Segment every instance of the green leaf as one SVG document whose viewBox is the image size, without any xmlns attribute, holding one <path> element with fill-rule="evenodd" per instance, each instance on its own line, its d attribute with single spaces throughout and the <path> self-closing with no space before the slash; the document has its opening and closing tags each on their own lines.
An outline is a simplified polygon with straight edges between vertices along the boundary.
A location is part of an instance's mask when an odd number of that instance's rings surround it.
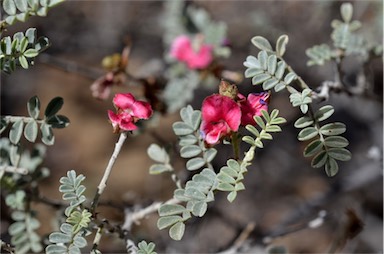
<svg viewBox="0 0 384 254">
<path fill-rule="evenodd" d="M 161 205 L 158 212 L 159 214 L 159 216 L 167 216 L 180 214 L 184 212 L 186 210 L 184 206 L 176 204 L 164 204 L 162 205 Z"/>
<path fill-rule="evenodd" d="M 242 142 L 243 141 L 251 145 L 252 147 L 255 143 L 255 142 L 254 138 L 253 138 L 249 136 L 245 136 L 242 138 Z"/>
<path fill-rule="evenodd" d="M 8 229 L 8 233 L 13 236 L 16 235 L 17 235 L 23 232 L 24 230 L 25 232 L 26 226 L 25 222 L 14 222 L 14 223 L 10 225 Z"/>
<path fill-rule="evenodd" d="M 225 182 L 220 182 L 217 188 L 217 189 L 221 191 L 228 191 L 226 192 L 234 191 L 235 189 L 235 187 L 234 186 L 230 184 Z"/>
<path fill-rule="evenodd" d="M 8 123 L 4 117 L 1 117 L 0 122 L 0 133 L 1 133 L 7 128 L 8 124 Z"/>
<path fill-rule="evenodd" d="M 151 159 L 157 162 L 164 163 L 169 163 L 170 159 L 168 154 L 165 150 L 165 149 L 156 144 L 152 144 L 148 147 L 147 152 L 147 153 Z"/>
<path fill-rule="evenodd" d="M 286 35 L 281 35 L 278 39 L 276 43 L 276 51 L 277 55 L 281 57 L 282 56 L 283 56 L 286 50 L 286 46 L 289 40 L 288 36 Z"/>
<path fill-rule="evenodd" d="M 38 125 L 36 121 L 31 121 L 27 123 L 24 130 L 24 135 L 27 140 L 31 142 L 35 142 L 35 141 L 37 137 L 38 131 Z"/>
<path fill-rule="evenodd" d="M 217 150 L 213 148 L 210 148 L 204 152 L 204 158 L 206 162 L 210 162 L 214 159 L 217 154 Z"/>
<path fill-rule="evenodd" d="M 311 166 L 315 168 L 319 168 L 323 166 L 326 162 L 328 158 L 328 156 L 326 152 L 327 151 L 322 151 L 316 155 L 312 160 L 311 162 Z"/>
<path fill-rule="evenodd" d="M 343 3 L 340 8 L 342 17 L 345 22 L 348 23 L 351 21 L 353 12 L 353 7 L 351 3 Z"/>
<path fill-rule="evenodd" d="M 266 51 L 260 51 L 258 55 L 258 59 L 260 63 L 261 67 L 263 70 L 267 70 L 268 62 L 268 55 Z"/>
<path fill-rule="evenodd" d="M 15 4 L 17 8 L 20 12 L 27 12 L 28 8 L 28 5 L 27 0 L 14 0 Z"/>
<path fill-rule="evenodd" d="M 279 80 L 276 79 L 276 78 L 272 78 L 268 80 L 263 83 L 263 89 L 266 90 L 272 89 L 275 85 L 277 85 L 278 82 L 279 84 Z"/>
<path fill-rule="evenodd" d="M 49 241 L 52 243 L 67 243 L 71 242 L 71 235 L 67 235 L 60 232 L 54 232 L 49 235 Z"/>
<path fill-rule="evenodd" d="M 217 176 L 217 179 L 222 182 L 225 183 L 235 184 L 236 182 L 236 181 L 233 177 L 229 175 L 224 172 L 220 172 Z"/>
<path fill-rule="evenodd" d="M 11 25 L 15 22 L 16 18 L 16 16 L 10 16 L 6 17 L 5 21 L 10 25 Z"/>
<path fill-rule="evenodd" d="M 325 170 L 328 176 L 331 177 L 335 176 L 337 173 L 339 169 L 338 165 L 335 159 L 331 158 L 328 158 L 328 160 L 325 165 Z"/>
<path fill-rule="evenodd" d="M 220 172 L 223 172 L 232 177 L 236 177 L 238 176 L 238 172 L 235 170 L 229 167 L 225 167 L 227 166 L 223 167 L 220 170 Z"/>
<path fill-rule="evenodd" d="M 78 235 L 74 238 L 73 244 L 75 245 L 75 246 L 79 248 L 83 248 L 87 246 L 87 242 L 85 238 Z"/>
<path fill-rule="evenodd" d="M 305 147 L 303 154 L 305 157 L 309 157 L 312 156 L 318 152 L 323 148 L 323 143 L 318 139 L 313 141 Z"/>
<path fill-rule="evenodd" d="M 256 115 L 253 117 L 255 121 L 261 128 L 261 129 L 265 129 L 265 124 L 261 117 Z"/>
<path fill-rule="evenodd" d="M 252 84 L 255 85 L 260 84 L 267 80 L 271 78 L 270 74 L 264 73 L 262 73 L 257 75 L 252 78 Z"/>
<path fill-rule="evenodd" d="M 37 14 L 38 16 L 45 17 L 47 15 L 48 9 L 47 7 L 42 7 L 38 9 Z"/>
<path fill-rule="evenodd" d="M 187 169 L 191 171 L 199 169 L 205 165 L 205 160 L 203 158 L 197 157 L 199 158 L 193 158 L 187 161 L 186 165 Z"/>
<path fill-rule="evenodd" d="M 273 52 L 273 50 L 268 40 L 265 38 L 261 36 L 256 36 L 251 39 L 252 44 L 254 44 L 258 49 L 269 52 Z"/>
<path fill-rule="evenodd" d="M 304 128 L 309 126 L 313 124 L 314 122 L 310 117 L 304 116 L 302 117 L 301 117 L 295 121 L 294 126 L 297 128 Z"/>
<path fill-rule="evenodd" d="M 28 69 L 29 65 L 27 60 L 25 56 L 23 55 L 22 55 L 18 57 L 19 62 L 21 66 L 25 69 Z"/>
<path fill-rule="evenodd" d="M 13 0 L 3 0 L 3 10 L 9 15 L 15 15 L 16 13 L 16 6 Z"/>
<path fill-rule="evenodd" d="M 47 119 L 52 116 L 56 114 L 62 107 L 64 102 L 62 97 L 55 97 L 49 102 L 45 110 L 45 112 L 44 114 Z"/>
<path fill-rule="evenodd" d="M 56 5 L 61 3 L 65 1 L 66 0 L 50 0 L 49 3 L 48 7 L 51 7 L 49 8 L 56 6 Z"/>
<path fill-rule="evenodd" d="M 53 128 L 64 128 L 68 126 L 70 122 L 68 118 L 66 116 L 60 115 L 56 115 L 49 117 L 46 121 L 47 125 L 48 124 Z"/>
<path fill-rule="evenodd" d="M 206 213 L 207 209 L 207 203 L 203 201 L 201 201 L 194 204 L 192 211 L 192 213 L 194 216 L 201 217 Z"/>
<path fill-rule="evenodd" d="M 187 135 L 183 136 L 180 136 L 179 145 L 182 146 L 191 145 L 196 144 L 198 140 L 195 135 Z"/>
<path fill-rule="evenodd" d="M 322 121 L 327 119 L 334 113 L 334 109 L 331 105 L 327 105 L 322 107 L 315 113 L 315 117 L 318 121 Z"/>
<path fill-rule="evenodd" d="M 249 68 L 261 69 L 261 66 L 259 61 L 256 57 L 252 56 L 247 56 L 245 63 L 244 61 L 244 66 L 248 67 Z"/>
<path fill-rule="evenodd" d="M 246 69 L 246 70 L 244 74 L 246 78 L 254 77 L 255 76 L 264 72 L 263 70 L 254 68 L 250 68 Z"/>
<path fill-rule="evenodd" d="M 192 158 L 200 154 L 202 151 L 200 147 L 201 146 L 193 145 L 188 145 L 190 146 L 185 146 L 180 149 L 180 154 L 182 158 Z"/>
<path fill-rule="evenodd" d="M 176 223 L 181 221 L 182 219 L 182 217 L 180 216 L 166 216 L 158 219 L 157 223 L 157 227 L 161 230 L 166 228 L 170 226 L 175 224 Z"/>
<path fill-rule="evenodd" d="M 269 132 L 281 132 L 282 130 L 280 126 L 276 125 L 271 125 L 267 127 L 266 131 Z"/>
<path fill-rule="evenodd" d="M 9 133 L 9 140 L 14 144 L 18 144 L 22 135 L 23 131 L 24 123 L 22 119 L 18 119 L 18 120 L 14 122 Z"/>
<path fill-rule="evenodd" d="M 271 120 L 270 124 L 281 124 L 286 123 L 286 119 L 282 117 L 278 117 L 276 118 Z"/>
<path fill-rule="evenodd" d="M 292 72 L 290 72 L 285 76 L 284 81 L 287 85 L 291 83 L 293 80 L 297 78 L 296 74 Z"/>
<path fill-rule="evenodd" d="M 20 42 L 20 47 L 19 51 L 22 52 L 24 52 L 26 49 L 28 45 L 28 39 L 27 37 L 23 37 Z"/>
<path fill-rule="evenodd" d="M 277 59 L 276 55 L 270 55 L 268 58 L 268 65 L 267 69 L 270 74 L 273 75 L 274 75 L 276 70 L 277 64 Z"/>
<path fill-rule="evenodd" d="M 251 125 L 246 125 L 246 127 L 244 127 L 256 137 L 259 137 L 260 135 L 259 131 L 253 126 Z"/>
<path fill-rule="evenodd" d="M 53 145 L 55 140 L 54 137 L 52 129 L 50 125 L 44 123 L 42 124 L 41 124 L 40 128 L 42 136 L 42 140 L 44 144 L 49 145 Z"/>
<path fill-rule="evenodd" d="M 283 76 L 285 71 L 286 65 L 284 61 L 279 61 L 277 64 L 277 68 L 275 74 L 275 75 L 277 79 L 281 80 L 281 79 Z"/>
<path fill-rule="evenodd" d="M 328 151 L 327 151 L 329 156 L 337 160 L 343 161 L 347 161 L 351 159 L 351 152 L 344 148 L 330 148 L 332 149 L 328 149 Z"/>
<path fill-rule="evenodd" d="M 173 170 L 173 168 L 171 166 L 162 164 L 155 164 L 150 166 L 149 173 L 153 175 L 160 174 L 164 172 L 172 172 Z"/>
<path fill-rule="evenodd" d="M 171 227 L 169 231 L 169 234 L 172 239 L 177 241 L 182 239 L 183 236 L 185 231 L 185 225 L 184 223 L 180 221 Z"/>
<path fill-rule="evenodd" d="M 35 42 L 37 33 L 36 28 L 29 28 L 25 33 L 26 38 L 27 38 L 29 43 L 33 44 Z"/>
<path fill-rule="evenodd" d="M 67 252 L 67 248 L 66 246 L 58 245 L 48 245 L 45 250 L 47 254 L 60 254 L 65 253 Z"/>
<path fill-rule="evenodd" d="M 36 49 L 31 48 L 27 50 L 22 54 L 26 57 L 29 58 L 31 58 L 36 57 L 39 53 Z"/>
<path fill-rule="evenodd" d="M 231 191 L 227 196 L 227 200 L 231 203 L 235 200 L 237 196 L 237 192 L 235 191 Z"/>
<path fill-rule="evenodd" d="M 332 136 L 339 135 L 345 132 L 346 131 L 346 127 L 345 124 L 338 122 L 334 122 L 336 123 L 330 123 L 325 125 L 320 128 L 320 133 L 324 134 L 322 135 Z"/>
<path fill-rule="evenodd" d="M 11 163 L 13 166 L 17 166 L 20 160 L 21 156 L 21 149 L 19 145 L 11 145 L 11 146 L 9 154 Z"/>
<path fill-rule="evenodd" d="M 316 128 L 312 127 L 307 127 L 299 132 L 298 136 L 298 140 L 302 141 L 309 140 L 318 135 L 318 130 Z"/>
<path fill-rule="evenodd" d="M 183 122 L 175 122 L 172 126 L 175 134 L 179 136 L 191 134 L 194 132 L 194 129 L 189 125 Z"/>
<path fill-rule="evenodd" d="M 326 137 L 324 141 L 324 144 L 329 147 L 340 148 L 342 148 L 348 146 L 349 143 L 347 139 L 343 137 L 339 136 L 329 136 L 331 137 Z"/>
<path fill-rule="evenodd" d="M 29 116 L 33 118 L 33 119 L 37 119 L 39 115 L 40 111 L 40 101 L 38 97 L 36 96 L 32 96 L 34 97 L 30 98 L 27 105 L 28 111 Z"/>
</svg>

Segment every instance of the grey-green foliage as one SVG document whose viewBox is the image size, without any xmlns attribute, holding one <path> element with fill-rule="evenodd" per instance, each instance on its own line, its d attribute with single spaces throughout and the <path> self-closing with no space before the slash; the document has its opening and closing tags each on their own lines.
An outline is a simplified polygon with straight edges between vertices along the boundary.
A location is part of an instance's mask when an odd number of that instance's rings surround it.
<svg viewBox="0 0 384 254">
<path fill-rule="evenodd" d="M 86 236 L 88 232 L 87 230 L 90 222 L 92 214 L 88 210 L 83 207 L 83 203 L 87 200 L 83 194 L 86 189 L 84 185 L 81 184 L 85 178 L 82 174 L 79 175 L 73 170 L 67 172 L 67 176 L 60 179 L 61 186 L 60 184 L 59 190 L 63 195 L 63 200 L 70 202 L 69 206 L 65 209 L 66 221 L 60 225 L 60 232 L 54 232 L 49 235 L 49 240 L 51 244 L 46 247 L 46 254 L 66 253 L 73 254 L 81 253 L 81 248 L 87 247 L 87 242 L 84 236 Z"/>
<path fill-rule="evenodd" d="M 224 22 L 216 21 L 212 20 L 209 13 L 205 9 L 201 8 L 192 5 L 188 5 L 186 12 L 188 16 L 199 32 L 204 35 L 204 42 L 208 44 L 213 46 L 214 50 L 214 53 L 216 56 L 227 57 L 230 55 L 230 49 L 223 44 L 223 43 L 227 37 L 227 26 Z"/>
<path fill-rule="evenodd" d="M 46 16 L 49 9 L 60 3 L 65 0 L 2 0 L 2 7 L 4 11 L 7 15 L 4 21 L 8 24 L 11 25 L 17 21 L 25 22 L 30 16 Z"/>
<path fill-rule="evenodd" d="M 210 163 L 213 160 L 217 153 L 217 150 L 213 148 L 206 148 L 205 146 L 199 130 L 201 119 L 201 112 L 198 110 L 194 110 L 189 104 L 188 106 L 180 110 L 181 121 L 175 122 L 172 126 L 175 134 L 179 137 L 180 153 L 181 157 L 189 159 L 186 163 L 186 168 L 191 171 L 200 169 L 205 166 L 212 167 Z"/>
<path fill-rule="evenodd" d="M 343 147 L 348 146 L 348 142 L 342 142 L 342 147 L 333 147 L 336 145 L 331 141 L 332 146 L 326 145 L 324 136 L 333 136 L 342 134 L 345 130 L 345 125 L 341 123 L 329 123 L 321 127 L 319 122 L 328 118 L 333 110 L 329 110 L 331 106 L 322 107 L 319 111 L 314 114 L 312 112 L 312 95 L 313 91 L 297 75 L 278 53 L 281 49 L 273 50 L 268 40 L 260 36 L 252 37 L 252 42 L 260 51 L 257 58 L 254 56 L 248 56 L 244 64 L 247 68 L 245 72 L 245 76 L 252 79 L 252 84 L 263 84 L 264 90 L 271 90 L 273 87 L 276 93 L 286 88 L 290 95 L 290 101 L 293 107 L 299 106 L 302 113 L 309 115 L 299 118 L 295 125 L 298 128 L 304 128 L 298 135 L 299 141 L 307 141 L 319 135 L 319 140 L 314 140 L 303 154 L 309 156 L 315 155 L 311 165 L 316 168 L 324 166 L 328 176 L 334 176 L 338 170 L 337 160 L 344 161 L 349 160 L 351 156 L 350 152 Z M 298 81 L 302 91 L 301 92 L 294 88 L 292 81 Z M 243 140 L 252 144 L 252 140 L 244 136 Z M 341 136 L 338 140 L 345 140 Z M 256 120 L 257 124 L 262 123 Z M 260 120 L 262 118 L 256 117 Z"/>
<path fill-rule="evenodd" d="M 35 231 L 40 227 L 40 223 L 34 216 L 31 212 L 23 210 L 14 211 L 11 216 L 15 222 L 9 226 L 8 231 L 11 236 L 11 243 L 15 248 L 16 253 L 24 254 L 25 253 L 41 253 L 43 248 L 41 244 L 41 239 L 39 235 Z"/>
<path fill-rule="evenodd" d="M 345 124 L 339 122 L 329 123 L 322 126 L 319 123 L 329 118 L 333 114 L 334 110 L 332 106 L 327 105 L 320 108 L 315 114 L 313 118 L 306 116 L 299 118 L 294 124 L 296 128 L 302 128 L 298 135 L 298 139 L 302 141 L 312 141 L 304 148 L 304 157 L 313 157 L 311 164 L 313 168 L 319 168 L 325 166 L 325 170 L 328 176 L 333 176 L 337 174 L 339 167 L 337 161 L 346 161 L 351 159 L 351 153 L 345 148 L 349 143 L 347 139 L 339 135 L 344 133 L 346 130 Z"/>
<path fill-rule="evenodd" d="M 30 65 L 34 65 L 34 60 L 36 56 L 49 47 L 50 43 L 47 37 L 41 37 L 37 38 L 36 28 L 29 28 L 25 33 L 19 32 L 15 33 L 12 38 L 9 36 L 2 38 L 0 42 L 0 67 L 2 72 L 9 73 L 15 71 L 17 66 L 20 66 L 25 69 L 28 69 Z"/>
<path fill-rule="evenodd" d="M 200 79 L 199 74 L 195 71 L 191 70 L 185 73 L 180 73 L 179 70 L 171 70 L 174 68 L 178 69 L 180 68 L 185 69 L 182 64 L 177 64 L 170 67 L 170 73 L 169 71 L 170 77 L 166 87 L 163 92 L 162 96 L 167 105 L 167 111 L 171 113 L 175 112 L 181 108 L 181 107 L 185 106 L 187 102 L 191 101 L 193 99 L 194 91 L 200 84 Z"/>
<path fill-rule="evenodd" d="M 279 116 L 279 110 L 275 109 L 269 114 L 266 110 L 261 110 L 262 116 L 254 116 L 255 123 L 261 128 L 260 132 L 256 127 L 251 125 L 247 125 L 246 128 L 254 137 L 248 135 L 243 137 L 242 140 L 247 143 L 253 146 L 260 148 L 264 147 L 262 140 L 272 140 L 272 135 L 269 133 L 280 132 L 281 130 L 279 124 L 282 124 L 286 122 L 285 118 Z"/>
<path fill-rule="evenodd" d="M 331 34 L 331 38 L 333 43 L 333 48 L 325 44 L 316 45 L 306 50 L 306 54 L 310 59 L 307 63 L 308 66 L 315 65 L 323 65 L 326 61 L 333 60 L 338 61 L 339 58 L 354 54 L 359 55 L 368 60 L 370 53 L 377 55 L 382 55 L 382 47 L 369 41 L 362 35 L 357 33 L 357 31 L 362 25 L 360 21 L 356 20 L 352 20 L 353 12 L 353 7 L 351 3 L 343 3 L 340 8 L 342 20 L 333 20 L 331 24 L 333 30 Z"/>
<path fill-rule="evenodd" d="M 152 242 L 148 243 L 144 240 L 139 243 L 138 244 L 138 249 L 137 254 L 156 254 L 158 253 L 154 251 L 155 249 L 155 244 Z"/>
<path fill-rule="evenodd" d="M 156 144 L 152 144 L 147 148 L 147 153 L 151 159 L 158 163 L 151 165 L 151 166 L 149 170 L 150 174 L 159 174 L 165 172 L 170 172 L 175 171 L 170 163 L 170 158 L 166 150 L 158 145 Z"/>
<path fill-rule="evenodd" d="M 249 166 L 253 158 L 254 154 L 254 150 L 256 147 L 263 148 L 264 146 L 262 139 L 272 140 L 272 135 L 269 133 L 280 132 L 281 128 L 277 125 L 287 122 L 284 118 L 278 116 L 279 111 L 276 109 L 274 109 L 269 116 L 268 111 L 262 110 L 262 117 L 258 116 L 254 116 L 254 120 L 261 129 L 260 132 L 256 127 L 252 125 L 247 125 L 246 128 L 255 138 L 251 136 L 245 136 L 241 139 L 245 142 L 251 145 L 251 147 L 244 158 L 241 162 L 231 159 L 227 161 L 227 165 L 221 168 L 217 176 L 219 183 L 217 189 L 223 191 L 230 192 L 227 197 L 229 202 L 233 202 L 237 195 L 237 192 L 246 189 L 243 183 L 244 175 L 247 171 L 247 166 Z"/>
<path fill-rule="evenodd" d="M 28 141 L 34 143 L 36 140 L 40 129 L 42 143 L 53 146 L 54 142 L 53 128 L 66 128 L 69 124 L 69 119 L 62 115 L 57 114 L 63 104 L 63 99 L 60 97 L 53 98 L 48 104 L 45 110 L 43 119 L 39 119 L 40 111 L 40 101 L 38 97 L 34 96 L 28 100 L 27 106 L 29 117 L 1 116 L 0 134 L 6 129 L 8 125 L 12 125 L 9 132 L 9 141 L 16 146 L 19 144 L 23 135 Z"/>
<path fill-rule="evenodd" d="M 253 56 L 248 56 L 243 64 L 247 68 L 245 72 L 245 78 L 252 78 L 252 84 L 255 85 L 262 84 L 264 90 L 269 90 L 273 88 L 277 92 L 282 90 L 291 84 L 291 82 L 297 78 L 297 75 L 293 72 L 287 70 L 287 65 L 281 56 L 285 51 L 285 46 L 288 41 L 288 37 L 285 35 L 283 35 L 278 38 L 278 41 L 283 41 L 278 44 L 279 48 L 274 51 L 267 40 L 261 36 L 257 36 L 252 39 L 252 43 L 261 50 L 257 57 Z M 279 54 L 276 52 L 280 52 Z"/>
<path fill-rule="evenodd" d="M 194 175 L 191 180 L 187 182 L 184 189 L 176 189 L 174 192 L 174 198 L 187 204 L 185 206 L 178 204 L 163 204 L 159 209 L 159 215 L 160 217 L 157 223 L 158 228 L 161 229 L 169 228 L 169 234 L 172 239 L 177 240 L 181 240 L 185 231 L 185 222 L 193 216 L 202 217 L 206 212 L 208 207 L 208 203 L 214 201 L 214 195 L 213 191 L 217 188 L 218 183 L 215 172 L 211 169 L 205 168 L 199 173 Z"/>
</svg>

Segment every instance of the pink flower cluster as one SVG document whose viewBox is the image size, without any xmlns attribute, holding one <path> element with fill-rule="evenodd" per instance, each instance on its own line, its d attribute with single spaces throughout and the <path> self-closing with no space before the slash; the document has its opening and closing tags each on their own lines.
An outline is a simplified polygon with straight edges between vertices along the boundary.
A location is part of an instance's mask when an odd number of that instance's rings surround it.
<svg viewBox="0 0 384 254">
<path fill-rule="evenodd" d="M 212 46 L 207 44 L 203 44 L 200 40 L 199 44 L 200 44 L 198 49 L 193 48 L 191 39 L 187 36 L 183 35 L 176 38 L 173 42 L 171 48 L 170 55 L 174 58 L 181 62 L 187 63 L 188 68 L 193 69 L 203 69 L 207 67 L 211 63 L 213 59 Z"/>
<path fill-rule="evenodd" d="M 114 96 L 113 102 L 117 110 L 116 114 L 112 110 L 108 110 L 108 115 L 113 127 L 114 132 L 127 131 L 131 131 L 137 129 L 136 122 L 141 119 L 147 119 L 151 116 L 153 112 L 150 104 L 146 102 L 137 100 L 134 97 L 131 93 L 119 93 Z"/>
<path fill-rule="evenodd" d="M 248 124 L 254 125 L 256 124 L 253 118 L 254 115 L 261 116 L 261 110 L 267 110 L 268 108 L 267 101 L 269 97 L 269 93 L 264 92 L 259 94 L 253 93 L 249 94 L 247 98 L 243 95 L 239 93 L 237 95 L 237 102 L 230 97 L 218 94 L 214 94 L 208 97 L 203 101 L 202 110 L 202 122 L 200 130 L 206 143 L 211 145 L 216 144 L 220 141 L 220 139 L 229 135 L 233 132 L 237 132 L 240 125 L 244 126 Z"/>
</svg>

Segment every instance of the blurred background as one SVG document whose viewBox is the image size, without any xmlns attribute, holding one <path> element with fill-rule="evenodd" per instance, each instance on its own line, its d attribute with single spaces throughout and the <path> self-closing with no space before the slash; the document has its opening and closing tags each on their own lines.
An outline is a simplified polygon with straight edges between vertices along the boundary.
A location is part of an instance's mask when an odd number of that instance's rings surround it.
<svg viewBox="0 0 384 254">
<path fill-rule="evenodd" d="M 302 156 L 304 145 L 296 140 L 298 131 L 292 125 L 300 115 L 299 110 L 290 106 L 287 92 L 272 95 L 271 108 L 277 108 L 288 121 L 265 149 L 259 150 L 245 180 L 246 190 L 240 193 L 233 204 L 228 203 L 225 193 L 219 193 L 216 200 L 209 208 L 206 216 L 188 221 L 184 240 L 177 242 L 170 240 L 167 230 L 159 231 L 156 227 L 157 214 L 150 216 L 133 229 L 134 241 L 143 239 L 156 242 L 158 252 L 177 253 L 210 253 L 228 249 L 248 224 L 254 223 L 255 227 L 249 237 L 253 249 L 247 249 L 251 253 L 260 253 L 268 236 L 272 245 L 283 245 L 292 253 L 311 253 L 326 252 L 333 244 L 337 245 L 352 226 L 363 226 L 362 231 L 345 245 L 342 251 L 346 253 L 383 253 L 383 176 L 382 172 L 383 124 L 383 96 L 382 59 L 377 59 L 369 66 L 373 74 L 373 89 L 377 96 L 373 98 L 353 97 L 343 94 L 332 94 L 328 103 L 334 106 L 336 111 L 331 120 L 344 122 L 347 126 L 346 138 L 350 141 L 349 149 L 353 155 L 352 160 L 340 164 L 340 171 L 334 178 L 328 178 L 323 169 L 311 169 L 310 161 Z M 43 182 L 42 194 L 51 198 L 61 198 L 58 188 L 59 178 L 72 169 L 85 175 L 88 197 L 93 197 L 118 137 L 112 130 L 106 111 L 113 108 L 112 100 L 100 101 L 91 97 L 90 84 L 104 73 L 100 63 L 104 56 L 123 51 L 125 37 L 130 37 L 133 45 L 128 70 L 135 76 L 145 75 L 151 60 L 161 59 L 166 51 L 162 42 L 165 1 L 68 1 L 50 10 L 46 18 L 32 17 L 25 23 L 18 23 L 8 29 L 9 34 L 36 26 L 39 36 L 47 36 L 53 45 L 27 70 L 18 70 L 11 75 L 1 75 L 1 115 L 27 115 L 26 104 L 30 97 L 38 94 L 43 108 L 56 95 L 64 98 L 62 113 L 72 121 L 68 128 L 55 131 L 56 141 L 54 146 L 50 147 L 44 165 L 51 169 L 51 176 Z M 333 80 L 333 69 L 331 64 L 320 67 L 307 67 L 306 49 L 316 44 L 330 43 L 331 21 L 340 18 L 339 8 L 342 2 L 334 1 L 194 1 L 197 5 L 209 11 L 213 19 L 228 24 L 228 38 L 232 45 L 232 57 L 221 61 L 227 68 L 241 73 L 245 70 L 243 63 L 247 55 L 258 53 L 249 41 L 253 36 L 261 35 L 273 42 L 283 33 L 290 37 L 285 59 L 312 88 L 319 86 L 323 80 Z M 120 203 L 147 205 L 152 202 L 171 198 L 174 186 L 168 175 L 154 176 L 147 174 L 151 163 L 146 153 L 148 146 L 161 138 L 162 142 L 170 143 L 178 141 L 171 128 L 172 123 L 180 118 L 176 113 L 160 116 L 158 125 L 150 128 L 142 135 L 131 137 L 127 140 L 116 162 L 102 200 Z M 383 37 L 383 1 L 355 1 L 353 18 L 363 22 L 362 34 L 375 42 L 381 42 Z M 50 220 L 56 213 L 42 204 L 35 205 L 43 222 L 40 233 L 45 234 L 52 231 Z M 107 236 L 102 239 L 101 251 L 108 253 L 125 251 L 124 241 Z M 120 209 L 100 207 L 101 213 L 112 222 L 121 223 L 124 215 Z M 316 217 L 323 209 L 327 214 L 324 224 L 317 228 L 295 229 Z M 204 88 L 197 90 L 191 104 L 197 109 L 206 95 L 217 91 Z M 213 163 L 220 168 L 231 153 L 225 146 L 218 146 L 219 154 Z M 113 93 L 131 92 L 139 96 L 143 93 L 139 86 L 126 87 L 114 87 Z M 241 92 L 260 91 L 260 87 L 252 87 L 250 79 L 246 79 L 238 86 Z M 359 63 L 351 58 L 344 71 L 353 79 Z M 180 166 L 179 174 L 183 176 L 183 161 L 176 159 L 175 163 Z"/>
</svg>

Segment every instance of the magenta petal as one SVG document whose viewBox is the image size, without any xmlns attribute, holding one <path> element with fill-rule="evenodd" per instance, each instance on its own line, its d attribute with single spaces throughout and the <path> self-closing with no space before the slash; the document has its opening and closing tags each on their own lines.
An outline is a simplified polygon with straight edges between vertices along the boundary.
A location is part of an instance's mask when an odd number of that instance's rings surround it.
<svg viewBox="0 0 384 254">
<path fill-rule="evenodd" d="M 189 68 L 194 69 L 201 69 L 205 68 L 211 63 L 213 58 L 212 55 L 212 48 L 209 46 L 205 45 L 201 47 L 198 53 L 191 51 L 187 60 L 187 65 L 188 63 Z"/>
<path fill-rule="evenodd" d="M 113 102 L 116 106 L 117 107 L 121 109 L 126 109 L 131 108 L 132 104 L 136 101 L 134 97 L 131 93 L 127 93 L 123 94 L 124 93 L 118 93 L 120 94 L 116 94 L 113 99 Z"/>
<path fill-rule="evenodd" d="M 113 111 L 109 110 L 108 111 L 108 116 L 110 120 L 113 124 L 119 124 L 120 120 L 120 119 L 119 115 L 115 114 Z"/>
<path fill-rule="evenodd" d="M 133 116 L 134 116 L 140 119 L 148 119 L 152 114 L 152 109 L 150 104 L 146 102 L 140 101 L 136 101 L 136 102 L 132 104 L 132 110 Z"/>
<path fill-rule="evenodd" d="M 183 35 L 178 37 L 173 41 L 171 48 L 170 55 L 174 58 L 180 61 L 185 61 L 189 53 L 192 49 L 191 48 L 191 44 L 190 40 L 187 36 Z"/>
<path fill-rule="evenodd" d="M 127 122 L 123 120 L 122 120 L 119 126 L 120 128 L 121 129 L 127 131 L 132 131 L 137 129 L 137 126 L 135 124 L 134 125 L 132 121 L 127 121 Z"/>
</svg>

